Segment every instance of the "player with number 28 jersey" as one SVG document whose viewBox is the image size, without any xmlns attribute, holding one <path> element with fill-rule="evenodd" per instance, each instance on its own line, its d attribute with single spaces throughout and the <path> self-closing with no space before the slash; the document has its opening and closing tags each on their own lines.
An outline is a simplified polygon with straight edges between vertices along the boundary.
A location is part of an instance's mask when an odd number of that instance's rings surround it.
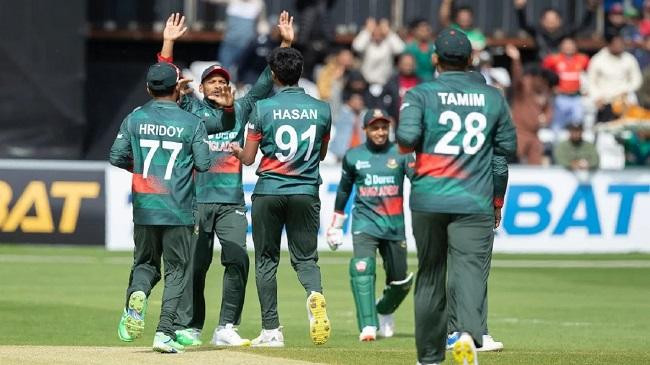
<svg viewBox="0 0 650 365">
<path fill-rule="evenodd" d="M 434 61 L 440 74 L 436 80 L 419 85 L 406 93 L 401 109 L 397 138 L 402 152 L 416 151 L 416 159 L 410 199 L 413 231 L 415 237 L 419 261 L 415 292 L 415 333 L 418 363 L 440 363 L 444 360 L 447 331 L 462 333 L 453 346 L 452 357 L 457 364 L 478 364 L 475 348 L 483 346 L 483 337 L 489 337 L 487 331 L 487 287 L 494 234 L 493 229 L 498 227 L 507 183 L 507 158 L 513 155 L 516 148 L 516 136 L 506 100 L 496 88 L 488 86 L 479 74 L 468 71 L 472 52 L 471 44 L 463 32 L 449 28 L 441 31 L 436 40 L 436 53 Z"/>
</svg>

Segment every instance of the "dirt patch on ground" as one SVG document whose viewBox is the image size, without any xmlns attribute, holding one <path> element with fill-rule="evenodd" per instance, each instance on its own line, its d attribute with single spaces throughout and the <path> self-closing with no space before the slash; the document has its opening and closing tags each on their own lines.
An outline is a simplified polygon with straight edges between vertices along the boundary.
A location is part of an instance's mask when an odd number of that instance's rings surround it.
<svg viewBox="0 0 650 365">
<path fill-rule="evenodd" d="M 285 364 L 290 365 L 300 365 L 313 364 L 308 362 L 279 358 L 269 357 L 241 352 L 215 348 L 201 348 L 180 354 L 162 354 L 154 353 L 150 348 L 140 347 L 83 347 L 61 346 L 0 346 L 0 364 L 5 365 L 107 365 L 111 364 L 124 365 L 136 364 L 141 365 L 159 365 L 172 364 L 176 365 L 195 364 L 214 364 L 235 365 L 252 364 L 275 365 Z"/>
</svg>

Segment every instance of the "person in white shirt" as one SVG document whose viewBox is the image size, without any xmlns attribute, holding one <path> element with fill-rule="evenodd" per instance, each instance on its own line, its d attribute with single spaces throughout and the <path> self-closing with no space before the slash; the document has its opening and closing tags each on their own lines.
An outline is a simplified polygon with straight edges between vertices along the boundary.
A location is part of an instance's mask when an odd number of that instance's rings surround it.
<svg viewBox="0 0 650 365">
<path fill-rule="evenodd" d="M 642 74 L 637 61 L 633 55 L 625 51 L 625 45 L 621 34 L 606 35 L 607 45 L 592 57 L 587 71 L 588 77 L 588 96 L 598 109 L 597 122 L 607 122 L 616 118 L 611 106 L 612 102 L 618 99 L 622 99 L 629 102 L 630 98 L 634 99 L 634 92 L 639 89 L 642 83 Z"/>
<path fill-rule="evenodd" d="M 361 55 L 362 60 L 361 69 L 361 73 L 369 84 L 376 84 L 385 85 L 393 72 L 394 62 L 394 57 L 402 52 L 405 48 L 405 44 L 397 34 L 391 30 L 388 19 L 382 19 L 378 22 L 373 18 L 369 18 L 366 22 L 366 26 L 355 38 L 352 43 L 353 50 Z"/>
</svg>

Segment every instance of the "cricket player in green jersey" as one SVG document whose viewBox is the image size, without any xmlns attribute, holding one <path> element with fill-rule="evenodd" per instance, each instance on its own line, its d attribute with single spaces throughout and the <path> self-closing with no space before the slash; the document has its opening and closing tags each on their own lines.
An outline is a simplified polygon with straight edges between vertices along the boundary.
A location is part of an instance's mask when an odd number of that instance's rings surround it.
<svg viewBox="0 0 650 365">
<path fill-rule="evenodd" d="M 319 164 L 326 156 L 331 126 L 331 112 L 328 104 L 307 95 L 297 84 L 302 72 L 303 58 L 299 51 L 292 48 L 275 48 L 268 57 L 274 80 L 281 88 L 275 96 L 257 102 L 250 118 L 246 143 L 243 149 L 233 147 L 233 153 L 246 165 L 251 165 L 254 161 L 259 146 L 263 155 L 257 171 L 258 178 L 252 198 L 252 223 L 255 258 L 256 281 L 262 316 L 262 330 L 260 336 L 252 341 L 253 346 L 284 347 L 284 341 L 277 310 L 277 286 L 276 273 L 279 262 L 282 231 L 286 227 L 291 263 L 308 295 L 307 304 L 311 341 L 316 344 L 324 344 L 329 338 L 331 328 L 322 291 L 320 270 L 318 266 L 317 237 L 319 226 L 320 203 L 318 191 L 321 183 Z"/>
<path fill-rule="evenodd" d="M 270 68 L 266 69 L 249 92 L 243 98 L 220 103 L 220 87 L 229 87 L 230 76 L 226 69 L 216 63 L 203 71 L 199 89 L 206 97 L 201 101 L 186 91 L 181 98 L 181 108 L 203 118 L 216 121 L 209 125 L 224 125 L 227 117 L 234 112 L 235 118 L 234 128 L 215 134 L 208 128 L 208 143 L 213 166 L 209 171 L 196 174 L 195 179 L 197 192 L 199 233 L 192 251 L 187 285 L 179 306 L 176 322 L 177 336 L 183 345 L 201 345 L 200 336 L 205 320 L 205 278 L 213 257 L 215 233 L 221 246 L 221 263 L 225 267 L 222 288 L 222 302 L 218 326 L 214 331 L 211 343 L 220 346 L 250 346 L 250 340 L 241 338 L 236 329 L 241 320 L 249 267 L 249 261 L 246 249 L 246 232 L 248 226 L 242 181 L 242 166 L 240 161 L 230 153 L 232 145 L 242 146 L 244 142 L 244 128 L 249 115 L 256 101 L 268 96 L 273 86 Z M 171 61 L 173 56 L 173 43 L 185 33 L 184 17 L 173 13 L 168 20 L 164 32 L 164 41 L 162 49 L 158 56 L 159 60 Z M 281 47 L 290 47 L 293 40 L 293 18 L 285 11 L 280 15 L 278 26 L 282 40 Z"/>
<path fill-rule="evenodd" d="M 180 70 L 171 63 L 157 63 L 150 67 L 146 78 L 148 91 L 154 99 L 135 110 L 125 118 L 110 152 L 110 163 L 132 172 L 133 215 L 134 225 L 134 259 L 126 295 L 126 304 L 118 328 L 118 334 L 121 340 L 129 342 L 141 336 L 144 329 L 147 299 L 152 289 L 161 278 L 161 255 L 164 262 L 164 286 L 159 323 L 156 332 L 153 345 L 155 351 L 170 353 L 182 352 L 184 347 L 177 342 L 173 325 L 179 301 L 184 289 L 185 271 L 190 259 L 190 248 L 195 221 L 194 216 L 195 191 L 193 177 L 193 170 L 207 171 L 211 163 L 205 126 L 201 119 L 183 110 L 178 106 Z"/>
<path fill-rule="evenodd" d="M 507 103 L 499 91 L 479 80 L 467 70 L 472 50 L 466 35 L 454 29 L 445 29 L 437 36 L 435 61 L 440 75 L 436 80 L 419 85 L 407 92 L 401 107 L 397 138 L 403 152 L 417 152 L 410 199 L 413 231 L 416 241 L 419 264 L 415 287 L 415 332 L 418 362 L 424 364 L 440 363 L 444 360 L 448 326 L 447 295 L 455 297 L 456 326 L 461 335 L 452 350 L 452 358 L 458 364 L 478 364 L 475 346 L 482 346 L 482 335 L 487 333 L 483 316 L 486 311 L 487 282 L 494 235 L 493 230 L 500 223 L 503 200 L 507 183 L 507 157 L 515 153 L 516 145 L 515 132 Z"/>
<path fill-rule="evenodd" d="M 344 210 L 354 185 L 356 186 L 353 213 L 352 230 L 354 255 L 349 264 L 350 279 L 356 310 L 360 341 L 374 341 L 378 334 L 382 337 L 392 337 L 394 333 L 394 323 L 393 314 L 410 290 L 413 274 L 407 274 L 407 249 L 405 238 L 403 207 L 403 185 L 405 176 L 411 176 L 413 160 L 412 154 L 400 154 L 397 145 L 388 141 L 391 119 L 386 112 L 380 109 L 371 109 L 365 113 L 363 124 L 366 135 L 366 143 L 348 151 L 343 158 L 341 179 L 338 187 L 332 224 L 327 232 L 327 242 L 332 250 L 336 250 L 343 242 L 343 226 L 345 219 Z M 382 257 L 386 276 L 386 286 L 380 300 L 375 303 L 375 259 L 377 249 Z"/>
</svg>

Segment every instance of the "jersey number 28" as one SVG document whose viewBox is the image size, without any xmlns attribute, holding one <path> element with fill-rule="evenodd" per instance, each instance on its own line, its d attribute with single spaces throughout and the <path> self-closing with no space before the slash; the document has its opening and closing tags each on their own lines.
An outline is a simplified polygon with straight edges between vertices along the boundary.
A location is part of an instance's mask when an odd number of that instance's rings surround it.
<svg viewBox="0 0 650 365">
<path fill-rule="evenodd" d="M 485 115 L 477 112 L 471 112 L 466 117 L 464 121 L 464 131 L 462 142 L 463 152 L 472 155 L 477 153 L 484 143 L 486 138 L 483 132 L 486 128 L 487 122 Z M 439 140 L 434 149 L 434 153 L 457 155 L 461 153 L 460 146 L 451 144 L 457 134 L 461 132 L 462 126 L 461 118 L 456 112 L 447 110 L 442 113 L 439 118 L 438 123 L 442 125 L 447 125 L 451 120 L 451 129 Z"/>
</svg>

